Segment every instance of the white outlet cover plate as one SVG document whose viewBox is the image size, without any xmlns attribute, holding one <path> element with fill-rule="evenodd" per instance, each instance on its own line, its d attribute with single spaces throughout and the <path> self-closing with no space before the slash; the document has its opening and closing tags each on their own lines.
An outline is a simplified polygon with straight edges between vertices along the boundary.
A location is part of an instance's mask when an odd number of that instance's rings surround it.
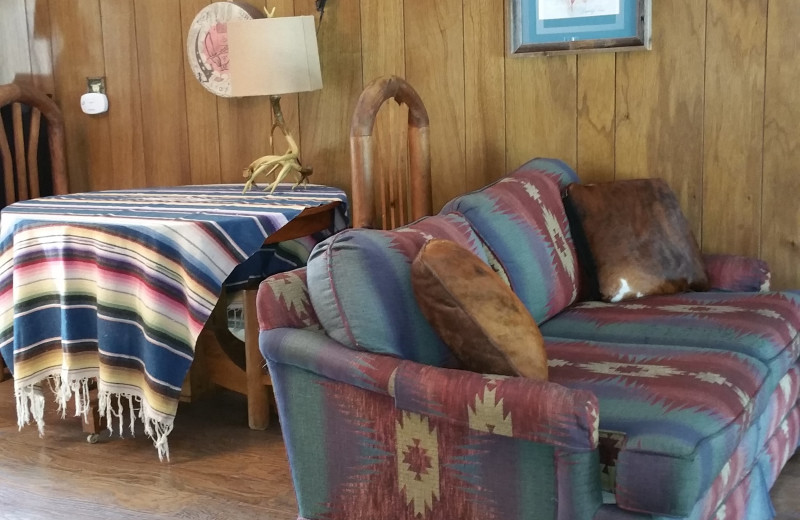
<svg viewBox="0 0 800 520">
<path fill-rule="evenodd" d="M 84 113 L 93 115 L 107 112 L 109 107 L 107 95 L 100 93 L 86 93 L 81 96 L 81 108 Z"/>
</svg>

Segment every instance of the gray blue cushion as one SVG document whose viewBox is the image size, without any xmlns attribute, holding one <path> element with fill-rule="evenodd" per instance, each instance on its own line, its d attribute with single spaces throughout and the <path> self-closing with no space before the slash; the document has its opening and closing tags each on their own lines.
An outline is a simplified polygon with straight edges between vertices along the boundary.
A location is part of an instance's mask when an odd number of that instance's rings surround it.
<svg viewBox="0 0 800 520">
<path fill-rule="evenodd" d="M 441 213 L 456 213 L 464 216 L 487 247 L 492 265 L 503 276 L 537 322 L 541 323 L 561 311 L 575 300 L 578 293 L 578 262 L 561 196 L 560 185 L 566 174 L 538 168 L 536 163 L 530 163 L 512 174 L 481 190 L 456 198 L 444 207 Z M 553 166 L 548 161 L 541 166 Z"/>
<path fill-rule="evenodd" d="M 442 238 L 454 241 L 486 261 L 482 246 L 466 221 L 457 215 L 428 217 L 393 231 L 354 229 L 344 231 L 319 244 L 312 253 L 307 270 L 311 301 L 321 323 L 330 337 L 351 348 L 390 355 L 435 366 L 454 366 L 458 363 L 423 315 L 413 293 L 410 275 L 411 264 L 421 247 L 431 238 Z"/>
</svg>

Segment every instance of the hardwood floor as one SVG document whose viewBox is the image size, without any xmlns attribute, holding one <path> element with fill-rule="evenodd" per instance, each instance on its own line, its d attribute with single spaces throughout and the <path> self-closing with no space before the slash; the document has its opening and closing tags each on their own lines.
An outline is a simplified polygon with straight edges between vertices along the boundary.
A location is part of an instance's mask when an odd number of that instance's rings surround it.
<svg viewBox="0 0 800 520">
<path fill-rule="evenodd" d="M 0 382 L 0 520 L 57 520 L 61 519 L 110 520 L 178 519 L 295 520 L 297 512 L 286 455 L 277 421 L 266 431 L 252 431 L 247 428 L 246 400 L 240 395 L 221 391 L 193 405 L 181 405 L 174 430 L 170 436 L 171 463 L 160 463 L 152 443 L 139 430 L 135 438 L 120 439 L 102 434 L 99 444 L 88 445 L 77 418 L 60 419 L 52 402 L 47 402 L 46 435 L 40 439 L 34 425 L 17 430 L 13 394 L 13 381 Z"/>
<path fill-rule="evenodd" d="M 277 421 L 265 432 L 250 431 L 246 424 L 246 403 L 240 395 L 221 391 L 197 403 L 181 407 L 170 439 L 171 463 L 160 463 L 151 442 L 139 431 L 134 439 L 104 436 L 99 444 L 88 445 L 77 418 L 59 419 L 52 402 L 48 402 L 45 437 L 39 438 L 34 426 L 17 431 L 12 381 L 0 382 L 0 520 L 55 520 L 79 518 L 83 520 L 224 519 L 296 520 L 296 508 L 286 456 Z M 795 455 L 783 472 L 773 491 L 778 520 L 800 520 L 800 455 Z"/>
<path fill-rule="evenodd" d="M 799 450 L 783 469 L 779 478 L 772 489 L 772 496 L 777 515 L 775 520 L 800 520 L 800 452 Z"/>
</svg>

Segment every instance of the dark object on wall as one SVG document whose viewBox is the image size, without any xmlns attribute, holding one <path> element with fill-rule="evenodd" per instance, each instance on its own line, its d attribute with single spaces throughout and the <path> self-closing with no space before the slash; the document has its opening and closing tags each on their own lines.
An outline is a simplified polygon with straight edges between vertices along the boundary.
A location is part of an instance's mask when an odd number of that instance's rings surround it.
<svg viewBox="0 0 800 520">
<path fill-rule="evenodd" d="M 322 19 L 324 15 L 325 8 L 327 0 L 316 0 L 316 8 L 320 15 L 319 23 L 321 24 Z"/>
<path fill-rule="evenodd" d="M 0 152 L 0 171 L 3 177 L 1 202 L 3 207 L 14 202 L 47 195 L 68 193 L 68 186 L 64 150 L 64 122 L 59 108 L 49 97 L 39 90 L 23 84 L 12 83 L 0 86 Z"/>
</svg>

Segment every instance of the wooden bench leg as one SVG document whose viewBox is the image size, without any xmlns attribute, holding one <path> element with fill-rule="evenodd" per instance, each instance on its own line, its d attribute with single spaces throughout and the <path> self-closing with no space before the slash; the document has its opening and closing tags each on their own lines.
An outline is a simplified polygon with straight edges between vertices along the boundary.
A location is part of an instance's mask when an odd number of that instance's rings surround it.
<svg viewBox="0 0 800 520">
<path fill-rule="evenodd" d="M 269 426 L 270 414 L 269 396 L 267 386 L 270 382 L 269 377 L 265 374 L 264 365 L 264 360 L 260 352 L 258 339 L 259 331 L 256 309 L 257 289 L 246 289 L 244 297 L 245 353 L 247 388 L 248 420 L 250 429 L 263 430 Z"/>
</svg>

